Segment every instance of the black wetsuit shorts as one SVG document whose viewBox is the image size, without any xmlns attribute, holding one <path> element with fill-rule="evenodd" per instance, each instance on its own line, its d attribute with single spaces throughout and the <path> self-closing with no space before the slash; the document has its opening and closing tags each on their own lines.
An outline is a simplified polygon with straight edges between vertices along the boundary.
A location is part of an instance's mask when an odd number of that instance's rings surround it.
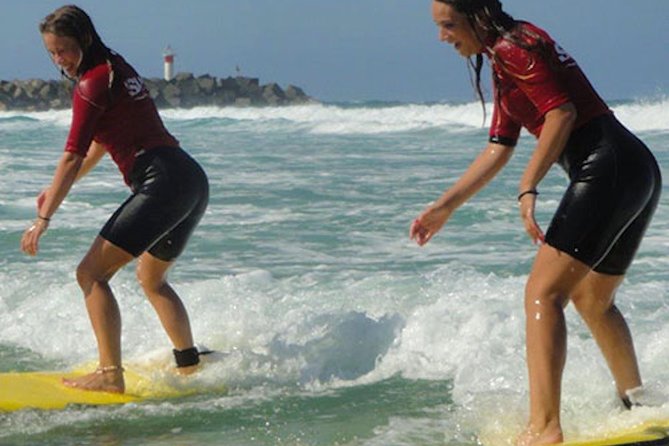
<svg viewBox="0 0 669 446">
<path fill-rule="evenodd" d="M 546 233 L 546 243 L 590 266 L 593 270 L 604 274 L 623 275 L 631 263 L 657 205 L 661 190 L 661 174 L 655 158 L 644 144 L 630 132 L 612 115 L 604 115 L 594 119 L 573 132 L 558 162 L 568 174 L 570 183 Z"/>
<path fill-rule="evenodd" d="M 130 176 L 132 194 L 109 219 L 100 232 L 100 236 L 136 257 L 147 251 L 162 261 L 172 261 L 181 254 L 191 234 L 205 212 L 209 199 L 208 181 L 205 173 L 198 163 L 180 148 L 165 147 L 151 149 L 138 156 Z"/>
</svg>

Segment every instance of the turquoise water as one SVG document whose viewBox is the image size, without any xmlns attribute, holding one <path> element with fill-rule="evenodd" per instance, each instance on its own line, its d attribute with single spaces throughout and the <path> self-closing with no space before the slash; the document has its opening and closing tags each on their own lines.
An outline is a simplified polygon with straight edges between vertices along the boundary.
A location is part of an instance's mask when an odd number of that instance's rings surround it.
<svg viewBox="0 0 669 446">
<path fill-rule="evenodd" d="M 515 202 L 517 183 L 533 145 L 526 135 L 506 169 L 481 194 L 464 206 L 429 245 L 420 249 L 408 239 L 408 226 L 416 215 L 465 169 L 487 139 L 479 104 L 315 104 L 281 108 L 204 108 L 163 111 L 166 125 L 209 172 L 212 194 L 210 208 L 170 278 L 188 306 L 197 342 L 224 353 L 224 360 L 205 369 L 200 378 L 205 386 L 226 385 L 228 393 L 208 392 L 187 398 L 103 408 L 75 407 L 53 412 L 28 410 L 0 415 L 0 444 L 71 445 L 444 445 L 507 444 L 525 420 L 527 391 L 525 378 L 522 295 L 524 283 L 535 249 L 523 232 Z M 127 194 L 114 164 L 107 159 L 75 188 L 54 218 L 37 258 L 24 257 L 18 250 L 20 236 L 35 214 L 35 196 L 49 181 L 67 133 L 70 114 L 60 112 L 0 114 L 0 371 L 67 369 L 96 359 L 95 343 L 73 272 L 98 230 Z M 617 300 L 630 321 L 646 383 L 657 392 L 669 394 L 669 305 L 669 212 L 666 185 L 660 208 Z M 611 377 L 584 325 L 569 308 L 569 356 L 564 380 L 563 413 L 568 436 L 630 426 L 650 417 L 669 417 L 669 405 L 623 413 L 617 403 Z M 125 362 L 169 357 L 170 345 L 136 283 L 131 265 L 111 281 L 122 310 Z M 651 146 L 669 179 L 669 102 L 662 100 L 613 102 L 616 115 Z M 567 182 L 556 167 L 542 183 L 538 217 L 545 228 Z"/>
</svg>

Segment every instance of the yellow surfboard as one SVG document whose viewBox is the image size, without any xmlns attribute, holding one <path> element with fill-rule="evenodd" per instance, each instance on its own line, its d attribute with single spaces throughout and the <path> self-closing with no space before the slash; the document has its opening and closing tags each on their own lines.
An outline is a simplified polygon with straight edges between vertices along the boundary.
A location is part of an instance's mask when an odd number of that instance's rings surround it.
<svg viewBox="0 0 669 446">
<path fill-rule="evenodd" d="M 669 446 L 669 420 L 656 420 L 646 422 L 639 426 L 632 429 L 614 434 L 601 439 L 597 439 L 570 441 L 562 444 L 565 446 Z"/>
<path fill-rule="evenodd" d="M 126 368 L 124 375 L 127 391 L 123 394 L 87 391 L 67 387 L 62 384 L 62 379 L 82 376 L 91 372 L 90 368 L 66 372 L 28 372 L 0 373 L 0 413 L 30 408 L 41 409 L 62 409 L 70 405 L 110 405 L 187 396 L 207 391 L 224 392 L 223 386 L 219 385 L 216 389 L 198 386 L 193 378 L 186 376 L 179 376 L 172 370 L 151 370 Z"/>
</svg>

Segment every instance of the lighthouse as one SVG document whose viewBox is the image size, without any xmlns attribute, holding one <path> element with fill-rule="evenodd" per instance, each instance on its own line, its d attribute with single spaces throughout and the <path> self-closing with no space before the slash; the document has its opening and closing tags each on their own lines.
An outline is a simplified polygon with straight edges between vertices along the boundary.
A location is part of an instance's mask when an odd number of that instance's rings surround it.
<svg viewBox="0 0 669 446">
<path fill-rule="evenodd" d="M 165 49 L 163 53 L 164 59 L 164 79 L 169 82 L 173 77 L 173 64 L 175 55 L 171 47 L 168 45 Z"/>
</svg>

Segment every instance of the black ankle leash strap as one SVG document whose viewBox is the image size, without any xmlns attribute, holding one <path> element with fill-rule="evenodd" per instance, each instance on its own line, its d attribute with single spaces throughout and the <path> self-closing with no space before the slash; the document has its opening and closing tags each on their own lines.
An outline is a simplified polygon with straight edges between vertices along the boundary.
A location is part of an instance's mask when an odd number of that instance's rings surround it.
<svg viewBox="0 0 669 446">
<path fill-rule="evenodd" d="M 192 347 L 184 350 L 173 349 L 173 353 L 175 357 L 177 368 L 187 367 L 199 364 L 200 360 L 198 356 L 213 353 L 212 351 L 205 351 L 199 352 L 196 347 Z"/>
</svg>

